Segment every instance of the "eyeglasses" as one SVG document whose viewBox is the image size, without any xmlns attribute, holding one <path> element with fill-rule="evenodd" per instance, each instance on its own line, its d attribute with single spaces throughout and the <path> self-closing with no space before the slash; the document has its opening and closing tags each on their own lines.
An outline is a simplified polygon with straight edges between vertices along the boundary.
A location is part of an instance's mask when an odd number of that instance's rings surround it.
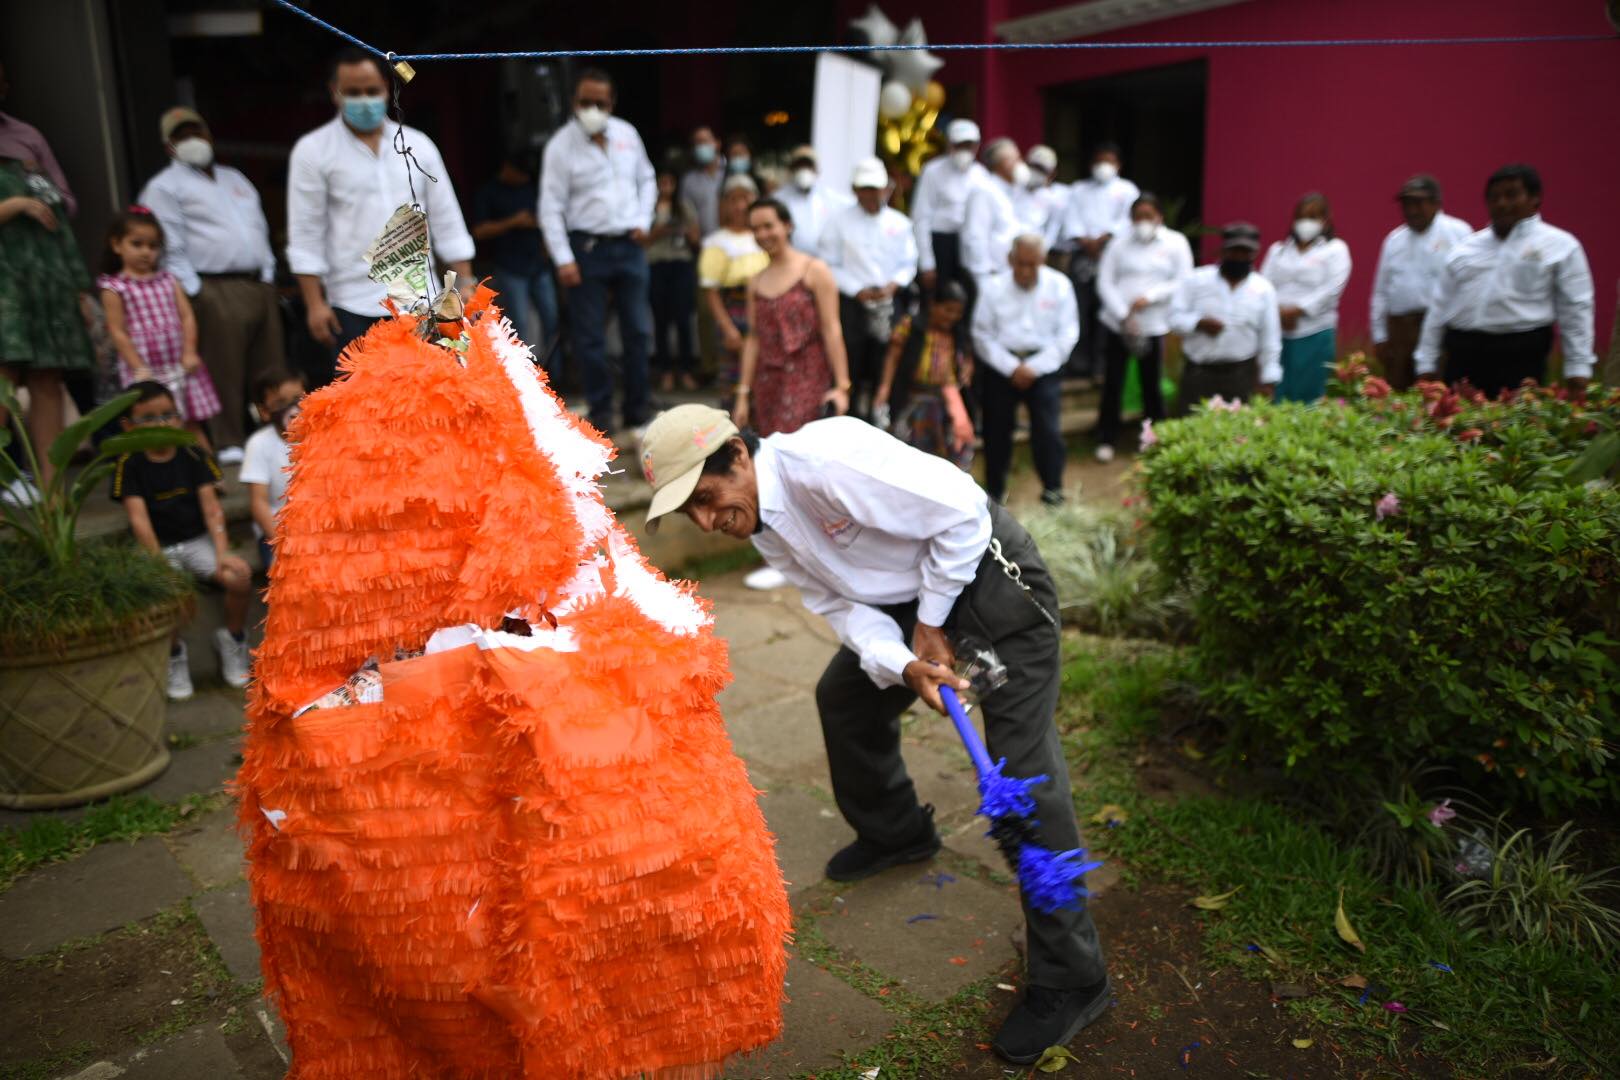
<svg viewBox="0 0 1620 1080">
<path fill-rule="evenodd" d="M 132 425 L 137 426 L 159 426 L 182 422 L 184 418 L 179 412 L 168 412 L 160 414 L 154 414 L 138 418 L 132 418 Z"/>
</svg>

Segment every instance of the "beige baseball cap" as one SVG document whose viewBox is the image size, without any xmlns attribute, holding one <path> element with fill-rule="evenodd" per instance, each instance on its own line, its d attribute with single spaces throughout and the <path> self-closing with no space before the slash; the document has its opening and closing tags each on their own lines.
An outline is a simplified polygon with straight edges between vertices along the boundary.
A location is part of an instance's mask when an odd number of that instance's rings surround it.
<svg viewBox="0 0 1620 1080">
<path fill-rule="evenodd" d="M 641 443 L 641 464 L 644 477 L 654 490 L 647 514 L 648 531 L 656 531 L 661 517 L 679 510 L 690 497 L 698 483 L 704 462 L 739 431 L 728 414 L 720 409 L 700 404 L 684 404 L 662 412 L 649 424 Z"/>
<path fill-rule="evenodd" d="M 164 112 L 160 118 L 160 129 L 162 141 L 167 144 L 172 141 L 174 130 L 187 123 L 195 124 L 202 128 L 206 134 L 209 130 L 205 120 L 196 110 L 185 106 L 176 106 Z"/>
</svg>

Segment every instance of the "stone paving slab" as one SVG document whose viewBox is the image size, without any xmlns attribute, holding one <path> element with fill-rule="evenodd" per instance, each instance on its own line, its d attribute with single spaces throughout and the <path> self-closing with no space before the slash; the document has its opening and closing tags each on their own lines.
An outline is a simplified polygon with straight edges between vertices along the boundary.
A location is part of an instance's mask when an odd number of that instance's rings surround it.
<svg viewBox="0 0 1620 1080">
<path fill-rule="evenodd" d="M 140 1048 L 117 1060 L 99 1062 L 69 1076 L 63 1080 L 235 1080 L 243 1075 L 216 1024 L 206 1023 L 186 1030 L 168 1040 L 153 1046 Z"/>
<path fill-rule="evenodd" d="M 804 687 L 788 680 L 750 673 L 745 677 L 737 678 L 718 695 L 717 700 L 723 715 L 728 718 L 761 706 L 776 702 L 804 693 Z"/>
<path fill-rule="evenodd" d="M 725 714 L 725 723 L 737 753 L 751 763 L 782 776 L 796 777 L 812 781 L 825 778 L 826 760 L 819 719 L 812 696 L 804 691 L 783 700 Z"/>
<path fill-rule="evenodd" d="M 778 1080 L 839 1065 L 846 1054 L 855 1054 L 879 1041 L 892 1025 L 892 1019 L 881 1006 L 826 971 L 794 955 L 788 966 L 783 1036 L 769 1046 L 731 1062 L 724 1075 L 735 1080 Z"/>
<path fill-rule="evenodd" d="M 789 785 L 767 792 L 760 801 L 768 826 L 777 839 L 776 855 L 791 894 L 822 882 L 825 864 L 834 852 L 854 840 L 854 834 L 830 801 L 795 785 Z"/>
<path fill-rule="evenodd" d="M 27 875 L 0 896 L 0 954 L 17 960 L 49 951 L 68 941 L 99 934 L 151 916 L 183 900 L 193 891 L 190 881 L 159 838 L 148 837 L 134 843 L 106 842 L 72 861 L 50 866 Z"/>
<path fill-rule="evenodd" d="M 197 736 L 203 738 L 241 734 L 245 723 L 245 696 L 243 690 L 226 687 L 198 691 L 191 699 L 181 702 L 168 702 L 165 728 L 168 733 Z"/>
<path fill-rule="evenodd" d="M 235 829 L 236 806 L 228 805 L 200 817 L 195 822 L 167 835 L 165 840 L 171 852 L 200 889 L 211 889 L 241 880 L 246 872 L 243 844 Z"/>
<path fill-rule="evenodd" d="M 733 672 L 741 679 L 745 671 L 751 676 L 763 675 L 775 679 L 791 680 L 808 688 L 813 686 L 837 650 L 837 646 L 810 633 L 792 632 L 732 655 Z"/>
<path fill-rule="evenodd" d="M 234 776 L 239 766 L 240 739 L 236 738 L 223 738 L 171 752 L 171 765 L 150 783 L 134 790 L 131 794 L 148 796 L 160 802 L 176 802 L 188 795 L 213 793 L 221 790 Z"/>
<path fill-rule="evenodd" d="M 934 804 L 936 822 L 944 824 L 966 819 L 976 813 L 979 800 L 976 777 L 970 761 L 960 747 L 939 749 L 905 740 L 902 745 L 902 756 L 920 802 Z"/>
<path fill-rule="evenodd" d="M 939 865 L 922 864 L 900 867 L 850 887 L 818 923 L 828 940 L 845 955 L 854 957 L 927 999 L 942 1000 L 967 984 L 1000 970 L 1015 958 L 1010 934 L 1023 923 L 1015 889 L 989 886 L 965 877 L 944 881 Z M 919 914 L 935 916 L 908 923 Z"/>
<path fill-rule="evenodd" d="M 254 935 L 255 917 L 247 881 L 240 881 L 228 887 L 204 893 L 193 899 L 193 907 L 233 978 L 245 984 L 261 978 L 259 949 Z"/>
</svg>

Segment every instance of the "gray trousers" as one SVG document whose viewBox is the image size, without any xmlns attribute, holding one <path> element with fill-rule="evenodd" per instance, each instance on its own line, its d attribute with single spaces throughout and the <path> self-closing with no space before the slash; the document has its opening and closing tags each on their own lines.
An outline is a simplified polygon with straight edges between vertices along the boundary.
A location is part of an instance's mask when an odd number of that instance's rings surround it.
<svg viewBox="0 0 1620 1080">
<path fill-rule="evenodd" d="M 1034 789 L 1041 842 L 1056 852 L 1081 847 L 1066 764 L 1054 718 L 1061 682 L 1060 634 L 987 554 L 947 620 L 947 630 L 970 634 L 992 645 L 1008 669 L 1009 682 L 982 702 L 987 743 L 991 759 L 1007 758 L 1007 776 L 1025 778 L 1043 774 L 1051 779 Z M 858 655 L 846 647 L 838 651 L 819 681 L 816 693 L 835 797 L 842 814 L 860 837 L 880 846 L 896 847 L 915 839 L 925 820 L 900 752 L 901 716 L 916 697 L 905 685 L 880 690 L 860 667 Z M 1024 897 L 1023 907 L 1028 929 L 1028 973 L 1031 984 L 1068 989 L 1090 986 L 1104 978 L 1105 968 L 1095 926 L 1087 909 L 1046 914 L 1034 909 Z M 1031 537 L 1005 510 L 991 504 L 993 535 L 1002 542 L 1004 556 L 1018 564 L 1039 603 L 1054 614 L 1059 608 L 1051 578 Z M 909 642 L 916 620 L 916 602 L 882 607 L 897 622 Z"/>
<path fill-rule="evenodd" d="M 1172 417 L 1184 417 L 1189 415 L 1193 406 L 1216 396 L 1246 402 L 1258 389 L 1258 360 L 1251 358 L 1243 361 L 1203 363 L 1184 360 L 1175 406 L 1171 413 Z"/>
</svg>

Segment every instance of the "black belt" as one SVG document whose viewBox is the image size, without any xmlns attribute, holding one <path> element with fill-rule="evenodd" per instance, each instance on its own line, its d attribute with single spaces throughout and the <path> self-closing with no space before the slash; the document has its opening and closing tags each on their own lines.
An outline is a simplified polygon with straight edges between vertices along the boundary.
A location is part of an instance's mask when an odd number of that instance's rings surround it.
<svg viewBox="0 0 1620 1080">
<path fill-rule="evenodd" d="M 258 282 L 262 280 L 259 273 L 255 271 L 241 271 L 239 272 L 198 272 L 198 278 L 205 280 L 240 280 Z"/>
<path fill-rule="evenodd" d="M 1219 359 L 1197 360 L 1187 357 L 1189 363 L 1202 367 L 1218 367 L 1242 365 L 1257 361 L 1257 355 L 1245 358 L 1237 359 Z"/>
<path fill-rule="evenodd" d="M 1024 350 L 1008 350 L 1009 353 L 1017 359 L 1024 360 L 1039 353 L 1041 351 L 1038 347 Z"/>
</svg>

